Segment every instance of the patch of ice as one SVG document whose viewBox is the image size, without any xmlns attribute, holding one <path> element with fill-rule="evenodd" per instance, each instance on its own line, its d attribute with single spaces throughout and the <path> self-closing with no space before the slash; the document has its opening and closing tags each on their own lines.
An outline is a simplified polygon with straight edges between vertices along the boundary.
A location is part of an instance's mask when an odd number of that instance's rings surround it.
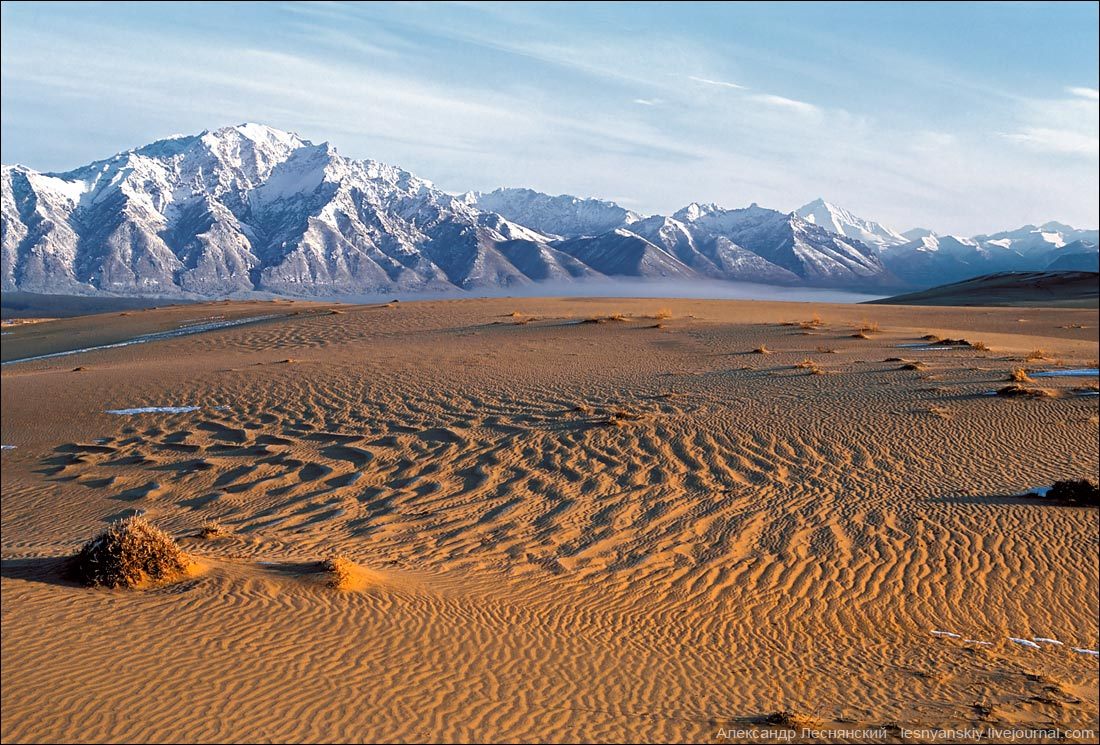
<svg viewBox="0 0 1100 745">
<path fill-rule="evenodd" d="M 0 450 L 11 450 L 16 448 L 17 447 L 13 445 L 3 444 L 5 445 L 0 445 Z"/>
<path fill-rule="evenodd" d="M 1100 651 L 1084 648 L 1077 648 L 1075 647 L 1071 649 L 1077 653 L 1100 657 Z"/>
<path fill-rule="evenodd" d="M 1033 495 L 1042 498 L 1046 497 L 1050 492 L 1052 487 L 1048 486 L 1041 487 L 1037 487 L 1027 492 L 1027 495 Z"/>
<path fill-rule="evenodd" d="M 1009 640 L 1019 645 L 1027 647 L 1036 649 L 1040 649 L 1040 645 L 1031 640 L 1013 637 L 1009 637 Z"/>
<path fill-rule="evenodd" d="M 1042 644 L 1055 645 L 1062 646 L 1064 643 L 1056 639 L 1044 637 L 1033 637 L 1032 639 L 1036 642 Z"/>
<path fill-rule="evenodd" d="M 106 410 L 105 413 L 117 415 L 133 415 L 149 413 L 169 413 L 173 414 L 193 412 L 200 409 L 200 406 L 182 406 L 178 407 L 164 406 L 154 406 L 150 407 L 143 407 L 123 409 Z"/>
<path fill-rule="evenodd" d="M 930 632 L 932 635 L 951 638 L 961 638 L 961 635 L 952 632 L 939 630 L 934 630 Z"/>
<path fill-rule="evenodd" d="M 985 641 L 981 640 L 971 639 L 964 639 L 964 643 L 974 644 L 978 645 L 987 646 L 991 646 L 992 642 Z"/>
<path fill-rule="evenodd" d="M 1091 377 L 1100 375 L 1100 369 L 1096 368 L 1078 368 L 1076 369 L 1068 369 L 1043 371 L 1028 373 L 1033 377 Z"/>
</svg>

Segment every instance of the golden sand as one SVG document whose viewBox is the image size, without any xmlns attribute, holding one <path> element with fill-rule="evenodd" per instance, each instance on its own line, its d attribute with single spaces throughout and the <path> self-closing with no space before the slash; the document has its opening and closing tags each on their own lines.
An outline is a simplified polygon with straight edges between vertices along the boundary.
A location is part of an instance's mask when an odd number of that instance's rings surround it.
<svg viewBox="0 0 1100 745">
<path fill-rule="evenodd" d="M 279 316 L 253 325 L 3 367 L 2 397 L 2 515 L 3 741 L 510 741 L 712 741 L 737 728 L 861 728 L 1014 727 L 1098 728 L 1097 657 L 1098 615 L 1097 511 L 1013 496 L 1061 478 L 1097 477 L 1098 398 L 1073 392 L 1094 379 L 1042 378 L 1055 397 L 988 396 L 1018 371 L 1097 365 L 1096 311 L 1063 309 L 923 308 L 677 300 L 494 299 L 342 307 L 305 303 L 210 304 L 52 321 L 14 328 L 3 342 L 4 360 L 115 341 L 212 317 Z M 172 535 L 203 570 L 174 584 L 141 591 L 89 589 L 65 579 L 65 560 L 109 522 L 138 511 Z M 338 592 L 320 561 L 339 555 L 355 565 Z M 982 343 L 929 351 L 905 347 L 927 335 Z M 183 413 L 107 414 L 109 409 L 200 407 Z"/>
</svg>

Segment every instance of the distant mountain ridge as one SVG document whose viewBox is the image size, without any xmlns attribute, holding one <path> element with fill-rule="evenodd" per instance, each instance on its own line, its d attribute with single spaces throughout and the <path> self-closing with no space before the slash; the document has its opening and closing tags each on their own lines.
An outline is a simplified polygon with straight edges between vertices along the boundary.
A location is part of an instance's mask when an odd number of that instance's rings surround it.
<svg viewBox="0 0 1100 745">
<path fill-rule="evenodd" d="M 248 123 L 189 136 L 170 137 L 63 173 L 41 173 L 19 165 L 2 168 L 2 289 L 45 293 L 204 297 L 263 292 L 300 295 L 518 287 L 549 280 L 561 282 L 603 278 L 702 278 L 865 289 L 898 288 L 951 279 L 952 273 L 1021 262 L 1037 269 L 1051 262 L 1087 265 L 1096 252 L 1096 233 L 1054 223 L 965 240 L 942 238 L 926 230 L 914 239 L 818 199 L 790 214 L 756 206 L 733 210 L 694 202 L 670 216 L 644 216 L 611 202 L 514 188 L 452 195 L 404 170 L 375 161 L 347 159 L 327 143 L 316 144 L 265 125 Z"/>
</svg>

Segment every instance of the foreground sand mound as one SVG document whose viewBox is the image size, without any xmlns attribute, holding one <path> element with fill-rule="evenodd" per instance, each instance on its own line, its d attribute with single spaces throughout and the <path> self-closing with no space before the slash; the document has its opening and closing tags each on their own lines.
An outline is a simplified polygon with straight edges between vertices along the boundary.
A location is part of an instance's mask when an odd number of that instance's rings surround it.
<svg viewBox="0 0 1100 745">
<path fill-rule="evenodd" d="M 75 572 L 81 581 L 90 586 L 135 588 L 147 585 L 173 581 L 186 574 L 191 562 L 170 535 L 157 528 L 144 518 L 136 516 L 114 523 L 83 546 L 75 561 Z"/>
</svg>

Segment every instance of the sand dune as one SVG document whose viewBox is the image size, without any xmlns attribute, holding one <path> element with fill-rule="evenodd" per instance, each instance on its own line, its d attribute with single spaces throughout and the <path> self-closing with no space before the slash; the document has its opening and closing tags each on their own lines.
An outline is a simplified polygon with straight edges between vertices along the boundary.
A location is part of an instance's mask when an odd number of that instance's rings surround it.
<svg viewBox="0 0 1100 745">
<path fill-rule="evenodd" d="M 989 396 L 1015 369 L 1094 368 L 1098 354 L 1095 312 L 1069 309 L 927 308 L 707 301 L 496 299 L 344 307 L 266 303 L 191 306 L 34 325 L 4 339 L 5 361 L 60 350 L 66 338 L 122 339 L 211 316 L 279 315 L 260 323 L 3 367 L 2 486 L 4 741 L 110 740 L 707 741 L 727 726 L 787 727 L 778 710 L 827 728 L 1034 726 L 1097 729 L 1097 512 L 1017 496 L 1060 478 L 1096 477 L 1098 420 L 1093 377 L 1043 377 L 1058 397 L 1009 399 Z M 65 578 L 64 559 L 107 522 L 137 512 L 176 536 L 203 570 L 182 582 L 138 593 L 82 588 Z M 317 562 L 339 554 L 364 568 L 347 590 L 329 587 Z M 928 334 L 982 344 L 917 350 Z"/>
<path fill-rule="evenodd" d="M 875 304 L 954 306 L 993 306 L 1097 308 L 1100 303 L 1100 276 L 1094 271 L 1036 271 L 1032 272 L 1004 272 L 980 276 L 959 282 L 869 302 Z"/>
</svg>

